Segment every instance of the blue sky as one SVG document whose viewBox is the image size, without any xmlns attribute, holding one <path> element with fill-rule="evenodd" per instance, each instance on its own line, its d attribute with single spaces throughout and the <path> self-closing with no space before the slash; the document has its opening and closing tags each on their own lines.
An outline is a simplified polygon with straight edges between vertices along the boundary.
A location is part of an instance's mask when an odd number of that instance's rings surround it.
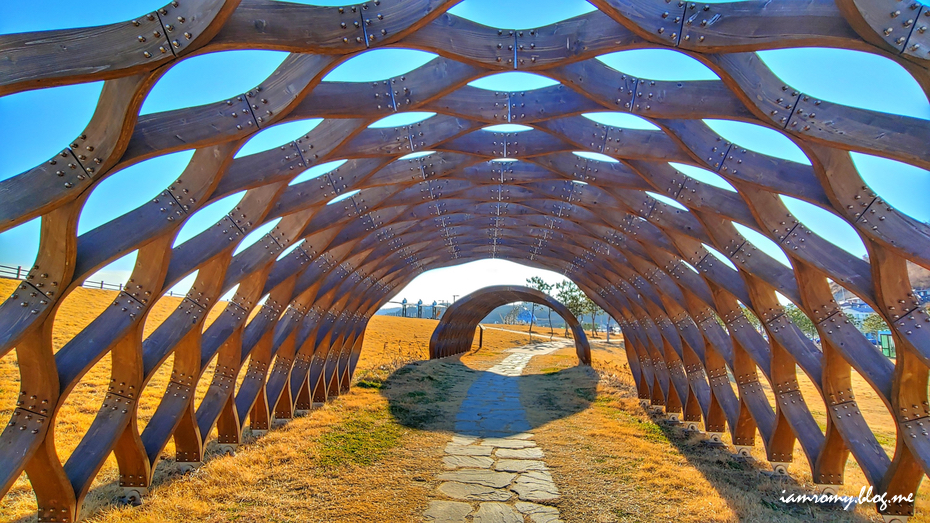
<svg viewBox="0 0 930 523">
<path fill-rule="evenodd" d="M 901 67 L 887 59 L 861 52 L 826 49 L 788 49 L 760 52 L 761 57 L 783 81 L 815 97 L 853 106 L 930 120 L 930 105 L 917 83 Z M 92 114 L 103 83 L 98 82 L 40 90 L 0 97 L 0 118 L 18 125 L 0 127 L 0 138 L 9 150 L 15 151 L 0 168 L 0 180 L 11 177 L 53 156 L 84 128 Z M 230 51 L 197 57 L 177 63 L 156 85 L 144 103 L 141 113 L 151 113 L 213 102 L 243 92 L 265 79 L 287 55 L 272 51 Z M 159 193 L 182 171 L 192 153 L 185 151 L 149 160 L 114 174 L 94 190 L 78 225 L 83 233 L 132 209 Z M 93 9 L 78 9 L 62 0 L 15 0 L 5 4 L 4 17 L 0 18 L 0 34 L 98 25 L 130 19 L 160 7 L 165 0 L 112 1 Z M 453 7 L 452 13 L 489 25 L 517 29 L 537 27 L 595 9 L 583 0 L 466 0 Z M 930 221 L 930 173 L 904 164 L 856 153 L 853 158 L 867 183 L 891 204 L 921 221 Z M 424 274 L 405 293 L 409 299 L 449 299 L 462 291 L 451 282 L 475 282 L 475 288 L 494 283 L 518 283 L 538 271 L 510 266 L 499 260 Z M 671 50 L 638 50 L 608 54 L 599 58 L 607 65 L 637 77 L 664 80 L 716 79 L 714 73 L 692 58 Z M 327 76 L 330 81 L 371 81 L 402 74 L 435 58 L 432 54 L 410 49 L 371 50 L 348 61 Z M 802 152 L 781 133 L 755 125 L 717 120 L 706 122 L 717 132 L 745 148 L 809 164 Z M 786 198 L 786 205 L 807 226 L 858 257 L 866 252 L 854 230 L 833 214 L 800 201 Z M 30 265 L 37 250 L 38 224 L 38 219 L 0 235 L 0 265 Z M 253 137 L 238 155 L 251 154 L 288 142 L 311 130 L 320 120 L 313 119 L 276 126 Z M 556 83 L 543 76 L 521 73 L 492 74 L 471 84 L 491 90 L 528 90 Z M 217 202 L 194 215 L 180 232 L 178 244 L 209 226 L 236 204 L 241 194 Z M 599 112 L 588 116 L 612 125 L 648 129 L 654 126 L 636 116 Z M 132 266 L 134 253 L 92 279 L 123 282 Z M 686 174 L 724 188 L 729 185 L 718 176 L 694 167 L 680 166 Z M 762 248 L 781 259 L 772 243 L 749 230 L 746 234 Z M 394 125 L 430 115 L 398 115 L 381 124 Z M 301 180 L 321 174 L 335 164 L 301 174 Z M 340 5 L 344 3 L 319 0 L 299 3 Z M 264 227 L 248 238 L 253 241 L 266 231 Z M 51 12 L 68 12 L 68 16 L 47 16 Z M 496 274 L 508 281 L 491 278 Z M 551 274 L 546 279 L 561 279 Z"/>
</svg>

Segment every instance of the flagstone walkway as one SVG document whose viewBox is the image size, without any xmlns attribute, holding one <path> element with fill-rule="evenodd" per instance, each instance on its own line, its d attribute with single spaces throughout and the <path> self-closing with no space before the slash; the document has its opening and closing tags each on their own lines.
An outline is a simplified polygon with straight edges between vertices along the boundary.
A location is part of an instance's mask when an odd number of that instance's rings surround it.
<svg viewBox="0 0 930 523">
<path fill-rule="evenodd" d="M 442 482 L 424 515 L 425 522 L 515 523 L 560 523 L 558 508 L 548 505 L 558 500 L 559 492 L 546 466 L 544 452 L 536 444 L 520 400 L 518 379 L 532 356 L 546 354 L 570 345 L 570 341 L 554 341 L 542 344 L 525 346 L 505 351 L 510 353 L 505 359 L 485 372 L 471 385 L 456 417 L 455 434 L 446 447 L 443 463 L 447 471 L 437 476 Z"/>
</svg>

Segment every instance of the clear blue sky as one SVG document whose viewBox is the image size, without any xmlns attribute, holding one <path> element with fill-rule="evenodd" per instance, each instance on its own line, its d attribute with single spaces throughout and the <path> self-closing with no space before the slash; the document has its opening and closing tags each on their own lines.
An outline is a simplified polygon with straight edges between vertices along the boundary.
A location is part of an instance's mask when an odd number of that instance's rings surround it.
<svg viewBox="0 0 930 523">
<path fill-rule="evenodd" d="M 917 84 L 900 66 L 882 57 L 854 51 L 823 49 L 788 49 L 760 53 L 763 59 L 783 81 L 813 96 L 843 104 L 930 120 L 930 105 Z M 0 127 L 0 138 L 8 150 L 15 151 L 0 168 L 0 180 L 9 178 L 49 158 L 81 131 L 91 117 L 102 84 L 98 82 L 21 93 L 0 98 L 0 117 L 17 125 Z M 213 102 L 243 92 L 260 82 L 283 60 L 287 53 L 268 51 L 230 51 L 197 57 L 180 62 L 159 81 L 145 102 L 141 113 L 151 113 Z M 79 229 L 83 233 L 136 207 L 164 189 L 182 171 L 192 153 L 187 151 L 156 158 L 115 173 L 95 189 L 80 220 Z M 164 0 L 113 1 L 96 4 L 95 9 L 75 9 L 73 3 L 60 0 L 8 0 L 0 24 L 0 34 L 98 25 L 130 19 L 164 5 Z M 515 29 L 536 27 L 594 10 L 593 6 L 582 0 L 465 0 L 454 7 L 452 13 L 489 25 Z M 853 157 L 867 183 L 896 208 L 922 221 L 930 221 L 930 173 L 893 161 L 857 154 Z M 715 79 L 714 73 L 686 55 L 670 50 L 637 50 L 605 55 L 599 58 L 609 66 L 638 77 L 668 80 Z M 421 276 L 405 294 L 410 299 L 449 299 L 460 290 L 448 281 L 475 281 L 476 288 L 491 283 L 518 283 L 539 271 L 514 269 L 504 262 L 493 261 Z M 418 50 L 372 50 L 350 60 L 332 72 L 326 80 L 369 81 L 399 75 L 429 61 L 435 56 Z M 810 162 L 790 140 L 772 130 L 755 125 L 717 120 L 706 122 L 725 138 L 753 150 L 804 163 Z M 786 203 L 805 225 L 858 257 L 865 249 L 852 228 L 832 214 L 800 201 L 786 199 Z M 30 265 L 37 250 L 38 224 L 38 219 L 0 235 L 0 265 Z M 320 120 L 307 120 L 274 127 L 255 136 L 239 154 L 252 154 L 289 141 L 311 130 Z M 526 90 L 555 83 L 547 77 L 522 73 L 492 75 L 472 85 L 495 90 Z M 179 236 L 179 243 L 213 224 L 242 197 L 235 194 L 200 211 L 185 226 Z M 655 128 L 645 120 L 625 114 L 600 113 L 589 116 L 612 125 L 646 129 Z M 135 254 L 114 263 L 93 280 L 125 281 Z M 729 185 L 716 175 L 696 168 L 681 166 L 687 174 L 725 188 Z M 773 243 L 749 230 L 746 234 L 762 248 L 782 259 Z M 429 114 L 396 116 L 385 125 L 425 118 Z M 326 167 L 318 167 L 300 176 L 303 180 L 326 171 Z M 339 2 L 319 0 L 299 3 L 343 5 Z M 263 228 L 249 238 L 256 239 L 267 230 Z M 48 16 L 66 12 L 69 16 Z M 509 281 L 491 278 L 494 274 Z"/>
</svg>

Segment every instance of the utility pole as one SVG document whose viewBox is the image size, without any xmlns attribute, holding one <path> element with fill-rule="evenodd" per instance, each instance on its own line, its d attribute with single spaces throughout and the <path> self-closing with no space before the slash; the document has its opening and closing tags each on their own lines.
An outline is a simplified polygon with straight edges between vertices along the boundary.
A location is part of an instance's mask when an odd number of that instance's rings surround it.
<svg viewBox="0 0 930 523">
<path fill-rule="evenodd" d="M 459 296 L 457 295 L 453 295 L 453 303 L 455 303 L 456 299 Z"/>
</svg>

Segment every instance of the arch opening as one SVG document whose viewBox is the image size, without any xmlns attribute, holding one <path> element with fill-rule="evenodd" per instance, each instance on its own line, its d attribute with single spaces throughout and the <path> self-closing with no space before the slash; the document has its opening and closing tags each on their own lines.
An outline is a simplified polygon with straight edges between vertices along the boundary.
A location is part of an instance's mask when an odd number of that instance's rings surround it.
<svg viewBox="0 0 930 523">
<path fill-rule="evenodd" d="M 590 346 L 581 324 L 571 311 L 558 301 L 544 293 L 528 287 L 518 286 L 494 286 L 480 289 L 462 298 L 448 308 L 430 338 L 430 360 L 461 354 L 468 351 L 472 345 L 479 322 L 498 306 L 520 301 L 530 302 L 549 307 L 563 318 L 571 330 L 580 364 L 591 365 L 591 353 Z"/>
</svg>

